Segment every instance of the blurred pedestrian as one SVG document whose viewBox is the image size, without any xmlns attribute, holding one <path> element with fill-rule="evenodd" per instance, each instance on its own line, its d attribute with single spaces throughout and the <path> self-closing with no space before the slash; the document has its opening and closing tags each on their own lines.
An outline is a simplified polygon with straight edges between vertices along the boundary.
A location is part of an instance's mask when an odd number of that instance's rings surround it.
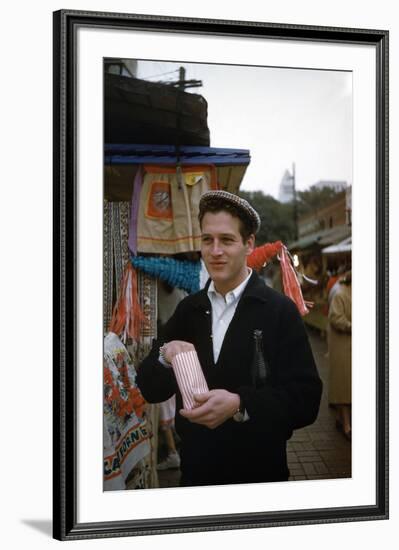
<svg viewBox="0 0 399 550">
<path fill-rule="evenodd" d="M 336 408 L 336 426 L 344 435 L 349 441 L 351 438 L 351 325 L 351 270 L 336 283 L 336 289 L 330 303 L 329 314 L 329 357 L 330 361 L 329 380 L 329 403 Z"/>
<path fill-rule="evenodd" d="M 167 455 L 157 466 L 157 470 L 161 471 L 169 469 L 175 469 L 180 467 L 180 457 L 176 448 L 174 433 L 174 422 L 176 405 L 175 396 L 175 394 L 166 401 L 160 403 L 160 428 L 164 436 L 167 448 Z"/>
<path fill-rule="evenodd" d="M 331 276 L 327 284 L 327 288 L 328 310 L 336 292 L 340 286 L 340 280 L 345 277 L 345 274 L 349 271 L 348 267 L 343 264 L 341 264 L 338 268 L 336 275 Z"/>
<path fill-rule="evenodd" d="M 165 457 L 157 466 L 157 470 L 161 471 L 169 469 L 176 469 L 180 467 L 180 458 L 175 441 L 175 423 L 174 423 L 176 407 L 176 400 L 174 394 L 170 398 L 160 403 L 159 408 L 159 426 L 164 438 L 167 449 L 167 453 Z M 169 319 L 173 313 L 177 305 L 188 293 L 176 287 L 172 287 L 167 283 L 159 279 L 158 282 L 158 332 L 162 334 L 163 329 Z"/>
</svg>

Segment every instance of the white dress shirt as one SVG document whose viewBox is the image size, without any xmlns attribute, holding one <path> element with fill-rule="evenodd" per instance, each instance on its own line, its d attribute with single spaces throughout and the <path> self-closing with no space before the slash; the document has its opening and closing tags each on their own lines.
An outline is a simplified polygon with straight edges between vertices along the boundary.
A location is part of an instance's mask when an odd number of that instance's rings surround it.
<svg viewBox="0 0 399 550">
<path fill-rule="evenodd" d="M 211 281 L 208 290 L 208 295 L 212 308 L 212 335 L 214 362 L 217 362 L 226 333 L 237 307 L 239 301 L 252 273 L 252 269 L 248 268 L 249 273 L 243 282 L 224 296 L 217 292 L 213 281 Z M 246 409 L 244 411 L 244 422 L 250 419 Z"/>
<path fill-rule="evenodd" d="M 216 363 L 219 357 L 220 351 L 228 328 L 233 317 L 239 301 L 244 290 L 252 273 L 252 269 L 249 268 L 249 274 L 243 282 L 234 289 L 230 291 L 224 296 L 217 292 L 213 281 L 211 281 L 208 290 L 208 295 L 212 308 L 212 335 L 214 362 Z"/>
</svg>

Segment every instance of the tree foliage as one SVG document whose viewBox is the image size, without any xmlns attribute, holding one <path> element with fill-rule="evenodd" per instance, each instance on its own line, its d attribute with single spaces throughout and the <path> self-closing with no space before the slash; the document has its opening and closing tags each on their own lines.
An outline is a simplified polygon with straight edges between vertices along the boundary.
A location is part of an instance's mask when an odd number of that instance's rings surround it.
<svg viewBox="0 0 399 550">
<path fill-rule="evenodd" d="M 282 203 L 269 195 L 265 195 L 262 191 L 240 191 L 239 195 L 245 199 L 256 209 L 260 216 L 261 220 L 261 227 L 256 239 L 256 244 L 259 245 L 269 242 L 280 240 L 287 244 L 295 239 L 294 202 Z M 304 215 L 318 210 L 329 204 L 338 198 L 344 196 L 345 191 L 336 192 L 334 189 L 327 187 L 321 189 L 314 186 L 307 190 L 297 192 L 297 212 L 298 218 Z"/>
<path fill-rule="evenodd" d="M 297 196 L 298 216 L 304 215 L 318 210 L 326 206 L 335 200 L 345 195 L 345 191 L 336 191 L 332 188 L 328 187 L 318 188 L 316 186 L 312 186 L 307 190 L 301 191 L 297 191 Z"/>
<path fill-rule="evenodd" d="M 246 192 L 248 191 L 240 191 L 239 195 L 250 203 L 257 211 L 261 219 L 261 227 L 256 237 L 256 244 L 259 245 L 269 242 L 280 240 L 287 244 L 289 242 L 293 240 L 295 232 L 294 229 L 294 213 L 292 204 L 285 204 L 280 202 L 269 195 L 265 195 L 262 191 Z"/>
</svg>

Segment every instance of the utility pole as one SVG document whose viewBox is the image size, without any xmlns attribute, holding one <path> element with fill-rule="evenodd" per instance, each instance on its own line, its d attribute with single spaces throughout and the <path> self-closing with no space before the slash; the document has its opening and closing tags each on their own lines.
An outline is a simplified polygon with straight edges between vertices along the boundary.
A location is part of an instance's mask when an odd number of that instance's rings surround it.
<svg viewBox="0 0 399 550">
<path fill-rule="evenodd" d="M 168 82 L 167 84 L 178 88 L 178 91 L 176 101 L 176 141 L 175 145 L 176 151 L 176 170 L 178 187 L 180 191 L 183 185 L 181 165 L 181 114 L 180 114 L 182 99 L 182 94 L 187 88 L 198 87 L 202 87 L 203 84 L 201 80 L 186 80 L 186 70 L 184 66 L 179 66 L 179 80 L 177 81 Z"/>
<path fill-rule="evenodd" d="M 296 183 L 295 162 L 294 164 L 293 162 L 292 169 L 292 177 L 293 199 L 293 207 L 294 229 L 294 233 L 295 241 L 298 240 L 298 211 L 297 204 Z"/>
<path fill-rule="evenodd" d="M 178 85 L 181 90 L 185 90 L 184 86 L 186 71 L 185 67 L 181 66 L 179 69 L 179 80 Z"/>
<path fill-rule="evenodd" d="M 200 80 L 191 79 L 186 81 L 186 71 L 185 67 L 181 66 L 178 70 L 179 74 L 179 80 L 175 80 L 163 81 L 161 80 L 156 83 L 162 84 L 166 86 L 176 87 L 183 91 L 188 88 L 197 87 L 202 87 L 204 83 Z"/>
<path fill-rule="evenodd" d="M 173 86 L 177 86 L 178 90 L 176 102 L 176 129 L 177 133 L 176 138 L 176 175 L 178 190 L 187 193 L 183 179 L 181 160 L 181 118 L 180 111 L 181 107 L 182 95 L 187 88 L 196 87 L 202 87 L 202 81 L 198 80 L 186 80 L 186 71 L 185 67 L 181 66 L 179 68 L 179 81 L 168 83 Z M 189 216 L 188 225 L 189 234 L 193 235 L 192 222 Z M 190 246 L 193 251 L 194 249 L 194 244 L 192 239 L 190 237 Z M 188 200 L 186 195 L 184 200 Z"/>
<path fill-rule="evenodd" d="M 185 67 L 181 66 L 180 68 L 179 66 L 179 80 L 166 82 L 165 84 L 172 86 L 177 87 L 182 91 L 183 91 L 188 88 L 198 87 L 202 87 L 203 85 L 202 81 L 200 80 L 190 79 L 192 80 L 186 80 L 186 71 Z"/>
</svg>

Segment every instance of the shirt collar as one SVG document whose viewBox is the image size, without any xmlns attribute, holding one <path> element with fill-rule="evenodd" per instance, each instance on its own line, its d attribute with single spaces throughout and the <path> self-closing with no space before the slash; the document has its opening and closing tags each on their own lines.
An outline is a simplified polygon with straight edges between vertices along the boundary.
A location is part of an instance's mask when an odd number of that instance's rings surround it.
<svg viewBox="0 0 399 550">
<path fill-rule="evenodd" d="M 231 303 L 239 300 L 252 274 L 252 269 L 248 267 L 248 274 L 244 281 L 235 288 L 228 292 L 223 298 L 227 304 Z M 213 281 L 212 279 L 209 286 L 207 292 L 210 299 L 214 296 L 221 296 L 221 294 L 217 292 Z"/>
</svg>

